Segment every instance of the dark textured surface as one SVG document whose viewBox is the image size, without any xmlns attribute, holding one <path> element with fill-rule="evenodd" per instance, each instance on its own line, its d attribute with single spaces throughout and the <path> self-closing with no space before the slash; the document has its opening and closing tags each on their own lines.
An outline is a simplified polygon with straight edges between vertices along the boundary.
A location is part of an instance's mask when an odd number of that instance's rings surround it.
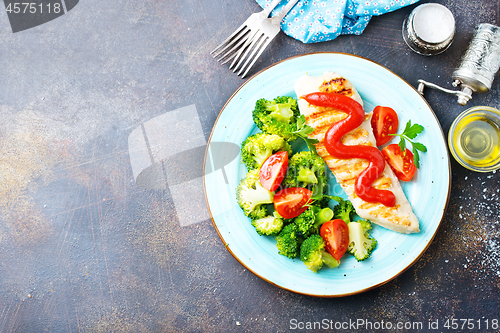
<svg viewBox="0 0 500 333">
<path fill-rule="evenodd" d="M 299 295 L 274 287 L 246 270 L 226 251 L 210 220 L 180 227 L 169 190 L 144 190 L 134 183 L 126 141 L 131 131 L 145 121 L 180 107 L 195 103 L 206 139 L 223 104 L 244 81 L 213 60 L 207 53 L 259 7 L 252 1 L 118 1 L 82 1 L 65 15 L 43 25 L 13 35 L 5 11 L 0 10 L 0 268 L 0 332 L 231 332 L 287 332 L 292 318 L 305 322 L 322 320 L 421 321 L 426 329 L 429 321 L 439 320 L 441 332 L 446 318 L 470 318 L 475 320 L 498 319 L 500 311 L 500 172 L 481 174 L 468 171 L 452 160 L 452 190 L 448 209 L 436 236 L 428 250 L 410 269 L 384 286 L 359 295 L 337 299 L 322 299 Z M 343 36 L 326 43 L 304 45 L 281 33 L 257 62 L 252 74 L 275 62 L 299 54 L 320 51 L 344 52 L 362 56 L 384 65 L 414 86 L 419 78 L 450 88 L 451 74 L 466 46 L 476 23 L 500 24 L 499 1 L 439 0 L 453 12 L 458 23 L 454 43 L 444 54 L 427 58 L 409 51 L 400 36 L 403 19 L 416 5 L 374 18 L 361 36 Z M 465 109 L 454 97 L 429 89 L 425 93 L 446 134 L 454 118 Z M 498 75 L 489 94 L 475 95 L 467 106 L 484 105 L 500 108 L 500 79 Z"/>
</svg>

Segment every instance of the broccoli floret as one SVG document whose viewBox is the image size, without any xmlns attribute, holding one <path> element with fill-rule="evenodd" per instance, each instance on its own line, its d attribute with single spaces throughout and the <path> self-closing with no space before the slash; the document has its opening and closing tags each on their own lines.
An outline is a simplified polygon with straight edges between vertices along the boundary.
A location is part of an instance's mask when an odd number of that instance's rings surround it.
<svg viewBox="0 0 500 333">
<path fill-rule="evenodd" d="M 307 268 L 316 273 L 322 268 L 324 264 L 331 268 L 337 267 L 339 265 L 339 261 L 332 257 L 329 253 L 324 250 L 325 246 L 325 242 L 321 236 L 317 234 L 314 234 L 305 239 L 300 248 L 300 257 L 301 261 L 303 261 Z"/>
<path fill-rule="evenodd" d="M 257 101 L 252 115 L 254 122 L 261 131 L 266 133 L 279 135 L 284 137 L 288 141 L 294 140 L 299 136 L 293 132 L 297 130 L 297 118 L 300 114 L 298 107 L 297 102 L 294 98 L 286 96 L 281 96 L 270 101 L 263 98 Z"/>
<path fill-rule="evenodd" d="M 300 247 L 302 240 L 298 234 L 298 229 L 296 225 L 292 223 L 287 225 L 283 227 L 282 231 L 276 236 L 277 246 L 279 254 L 283 255 L 291 259 L 295 258 L 299 255 Z"/>
<path fill-rule="evenodd" d="M 283 218 L 277 214 L 269 215 L 265 217 L 257 219 L 252 221 L 252 225 L 256 228 L 256 230 L 259 235 L 274 236 L 278 234 L 282 230 L 283 224 Z"/>
<path fill-rule="evenodd" d="M 313 196 L 320 195 L 325 192 L 328 180 L 326 174 L 325 162 L 320 156 L 310 151 L 303 151 L 294 154 L 289 160 L 288 169 L 282 184 L 285 187 L 303 187 L 307 188 L 313 192 Z"/>
<path fill-rule="evenodd" d="M 370 221 L 366 219 L 360 219 L 356 221 L 356 222 L 360 223 L 365 233 L 369 233 L 367 232 L 372 229 L 372 225 Z"/>
<path fill-rule="evenodd" d="M 259 169 L 255 169 L 248 172 L 245 178 L 242 179 L 239 184 L 236 191 L 237 200 L 245 215 L 253 219 L 257 219 L 264 218 L 267 214 L 266 204 L 274 203 L 273 202 L 274 193 L 262 187 L 259 180 Z"/>
<path fill-rule="evenodd" d="M 307 237 L 308 236 L 312 233 L 312 229 L 314 229 L 315 220 L 315 216 L 316 216 L 314 207 L 310 206 L 301 214 L 295 218 L 294 218 L 293 222 L 297 225 L 298 231 L 302 234 Z"/>
<path fill-rule="evenodd" d="M 348 225 L 350 221 L 352 221 L 356 213 L 353 205 L 351 201 L 342 199 L 343 198 L 337 197 L 335 199 L 338 203 L 334 208 L 334 218 L 337 219 L 343 219 Z"/>
<path fill-rule="evenodd" d="M 351 222 L 348 224 L 349 232 L 349 238 L 350 242 L 347 251 L 352 254 L 353 254 L 357 261 L 362 261 L 370 257 L 371 252 L 375 249 L 377 242 L 374 238 L 369 235 L 367 231 L 371 229 L 371 223 L 366 220 L 360 220 L 355 222 Z"/>
<path fill-rule="evenodd" d="M 317 233 L 320 226 L 333 218 L 333 211 L 329 207 L 321 208 L 317 206 L 309 206 L 304 212 L 294 219 L 294 223 L 298 225 L 298 230 L 306 237 L 313 233 Z"/>
<path fill-rule="evenodd" d="M 279 151 L 287 151 L 290 156 L 292 152 L 290 144 L 278 135 L 262 133 L 257 133 L 247 137 L 243 142 L 241 148 L 242 163 L 246 164 L 247 170 L 259 169 L 266 159 L 273 154 Z"/>
</svg>

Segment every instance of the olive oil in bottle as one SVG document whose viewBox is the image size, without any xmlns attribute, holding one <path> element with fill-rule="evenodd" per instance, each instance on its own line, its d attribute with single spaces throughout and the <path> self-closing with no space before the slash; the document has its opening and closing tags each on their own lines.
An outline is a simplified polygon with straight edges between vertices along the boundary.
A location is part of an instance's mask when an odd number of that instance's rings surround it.
<svg viewBox="0 0 500 333">
<path fill-rule="evenodd" d="M 496 160 L 499 156 L 499 147 L 500 129 L 490 120 L 486 118 L 478 118 L 464 125 L 464 128 L 459 138 L 458 152 L 461 157 L 468 162 L 475 165 L 488 165 Z"/>
</svg>

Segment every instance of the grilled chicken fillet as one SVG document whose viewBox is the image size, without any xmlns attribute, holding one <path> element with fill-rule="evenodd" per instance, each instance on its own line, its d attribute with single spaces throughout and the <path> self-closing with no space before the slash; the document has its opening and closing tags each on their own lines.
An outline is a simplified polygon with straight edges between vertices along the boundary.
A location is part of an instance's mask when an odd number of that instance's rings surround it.
<svg viewBox="0 0 500 333">
<path fill-rule="evenodd" d="M 366 202 L 357 196 L 354 191 L 354 184 L 357 177 L 370 163 L 366 160 L 357 158 L 347 159 L 336 159 L 329 154 L 324 145 L 325 134 L 332 124 L 347 117 L 347 113 L 331 108 L 318 107 L 310 104 L 300 97 L 310 93 L 319 92 L 335 92 L 351 97 L 363 106 L 363 102 L 352 83 L 334 72 L 325 72 L 321 77 L 313 77 L 306 75 L 300 78 L 295 85 L 295 91 L 299 99 L 298 104 L 300 112 L 305 115 L 307 124 L 316 130 L 308 136 L 319 141 L 316 145 L 317 152 L 324 160 L 335 176 L 337 181 L 345 192 L 355 208 L 358 215 L 388 229 L 402 233 L 414 233 L 419 232 L 419 223 L 402 189 L 398 179 L 387 163 L 383 173 L 372 185 L 376 189 L 390 190 L 396 196 L 396 206 L 388 207 L 382 204 Z M 376 143 L 370 123 L 372 113 L 368 113 L 360 126 L 342 137 L 342 144 L 347 145 L 367 145 L 376 147 Z"/>
</svg>

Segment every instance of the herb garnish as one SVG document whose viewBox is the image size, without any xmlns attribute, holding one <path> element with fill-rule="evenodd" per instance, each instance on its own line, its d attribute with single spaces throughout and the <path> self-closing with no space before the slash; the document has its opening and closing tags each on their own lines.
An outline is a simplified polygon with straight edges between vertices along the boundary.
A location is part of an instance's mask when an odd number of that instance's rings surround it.
<svg viewBox="0 0 500 333">
<path fill-rule="evenodd" d="M 402 152 L 405 152 L 406 146 L 406 139 L 411 143 L 415 167 L 419 168 L 420 166 L 419 162 L 420 158 L 419 155 L 419 151 L 424 152 L 428 151 L 425 145 L 421 143 L 413 141 L 419 133 L 420 134 L 424 129 L 423 125 L 416 124 L 411 124 L 411 120 L 408 121 L 402 134 L 390 134 L 388 135 L 397 136 L 401 138 L 398 144 Z"/>
<path fill-rule="evenodd" d="M 305 117 L 306 116 L 302 115 L 301 116 L 297 118 L 297 130 L 293 132 L 287 133 L 285 134 L 295 134 L 302 138 L 305 142 L 307 145 L 308 149 L 316 154 L 317 154 L 317 152 L 314 144 L 318 143 L 319 141 L 315 139 L 311 139 L 307 136 L 312 133 L 314 130 L 314 128 L 306 124 Z"/>
</svg>

